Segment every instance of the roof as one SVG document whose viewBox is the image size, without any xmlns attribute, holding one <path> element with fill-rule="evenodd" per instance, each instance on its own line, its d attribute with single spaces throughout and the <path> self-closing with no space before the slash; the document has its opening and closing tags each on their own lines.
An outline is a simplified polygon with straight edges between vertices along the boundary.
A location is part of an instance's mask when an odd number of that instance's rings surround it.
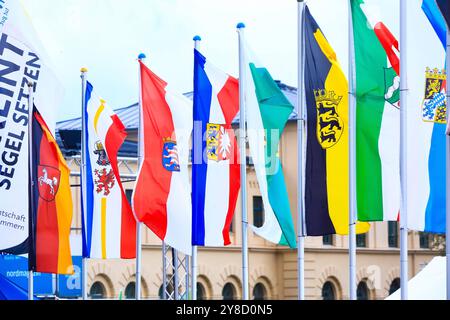
<svg viewBox="0 0 450 320">
<path fill-rule="evenodd" d="M 81 117 L 58 122 L 56 123 L 56 140 L 62 151 L 66 155 L 72 155 L 79 154 L 79 150 L 81 149 Z M 139 115 L 138 102 L 131 105 L 114 110 L 128 131 L 137 130 L 139 122 Z M 294 107 L 294 109 L 289 118 L 289 121 L 297 120 L 297 88 L 285 84 L 278 80 L 275 81 L 281 90 Z M 125 141 L 119 152 L 119 156 L 128 156 L 132 157 L 137 155 L 137 142 Z M 193 98 L 193 91 L 183 94 L 188 98 L 192 100 Z M 239 122 L 239 112 L 233 121 L 235 124 Z"/>
</svg>

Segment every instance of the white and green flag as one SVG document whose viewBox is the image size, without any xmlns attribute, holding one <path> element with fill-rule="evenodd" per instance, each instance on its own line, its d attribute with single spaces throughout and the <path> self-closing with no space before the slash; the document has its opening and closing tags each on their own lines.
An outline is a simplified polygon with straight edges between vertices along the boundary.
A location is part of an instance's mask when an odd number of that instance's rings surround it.
<svg viewBox="0 0 450 320">
<path fill-rule="evenodd" d="M 279 154 L 279 142 L 284 128 L 289 117 L 293 110 L 293 106 L 284 95 L 265 67 L 258 63 L 251 53 L 243 38 L 241 39 L 245 54 L 245 69 L 244 74 L 247 129 L 250 150 L 264 206 L 264 224 L 260 227 L 252 227 L 256 234 L 276 244 L 287 245 L 292 248 L 296 248 L 296 237 L 289 203 L 288 195 Z"/>
</svg>

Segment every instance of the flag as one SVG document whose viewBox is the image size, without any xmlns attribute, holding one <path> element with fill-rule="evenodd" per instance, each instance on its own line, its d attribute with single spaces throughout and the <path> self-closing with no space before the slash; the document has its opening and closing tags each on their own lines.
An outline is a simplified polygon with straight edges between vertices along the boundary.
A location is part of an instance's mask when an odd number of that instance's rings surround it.
<svg viewBox="0 0 450 320">
<path fill-rule="evenodd" d="M 436 0 L 436 3 L 444 18 L 446 22 L 447 27 L 449 27 L 450 25 L 450 5 L 449 0 Z M 430 0 L 426 0 L 425 3 L 425 4 L 431 2 Z"/>
<path fill-rule="evenodd" d="M 48 58 L 33 27 L 19 0 L 2 0 L 0 8 L 0 81 L 1 85 L 0 94 L 0 154 L 0 200 L 0 251 L 15 254 L 28 253 L 29 222 L 28 217 L 28 195 L 23 189 L 29 182 L 28 169 L 28 81 L 34 82 L 34 98 L 36 107 L 48 125 L 51 133 L 54 133 L 56 114 L 56 109 L 62 96 L 62 87 L 53 72 Z"/>
<path fill-rule="evenodd" d="M 48 127 L 39 113 L 34 111 L 32 127 L 32 167 L 34 186 L 30 187 L 33 210 L 31 217 L 31 246 L 29 256 L 30 270 L 38 272 L 61 274 L 74 274 L 70 245 L 70 236 L 73 212 L 73 208 L 69 177 L 70 171 L 58 146 Z"/>
<path fill-rule="evenodd" d="M 190 100 L 181 95 L 173 93 L 168 85 L 140 61 L 141 85 L 141 127 L 142 132 L 140 146 L 143 157 L 139 170 L 133 197 L 133 210 L 137 219 L 147 225 L 159 238 L 172 247 L 186 254 L 191 255 L 191 223 L 192 219 L 191 192 L 188 170 L 189 152 L 189 141 L 192 130 L 192 106 Z"/>
<path fill-rule="evenodd" d="M 407 48 L 408 57 L 404 66 L 407 70 L 408 77 L 407 112 L 407 152 L 406 156 L 407 160 L 406 176 L 408 188 L 407 195 L 408 228 L 412 230 L 441 233 L 445 233 L 445 224 L 446 186 L 445 179 L 446 175 L 445 156 L 446 103 L 445 42 L 437 31 L 445 23 L 434 1 L 416 1 L 407 2 Z"/>
<path fill-rule="evenodd" d="M 83 257 L 104 259 L 115 258 L 135 258 L 136 252 L 136 222 L 122 186 L 117 158 L 119 150 L 127 135 L 124 126 L 118 117 L 106 103 L 103 99 L 98 98 L 93 90 L 93 85 L 87 82 L 85 101 L 86 108 L 84 112 L 86 127 L 85 141 L 86 169 L 86 182 L 82 184 L 82 198 L 86 200 L 86 210 L 82 210 Z"/>
<path fill-rule="evenodd" d="M 239 154 L 236 139 L 231 124 L 239 109 L 239 95 L 238 80 L 228 75 L 214 66 L 198 51 L 194 49 L 194 108 L 193 115 L 194 123 L 193 150 L 192 183 L 192 245 L 222 246 L 230 244 L 229 231 L 235 208 L 240 186 L 240 177 Z"/>
<path fill-rule="evenodd" d="M 250 152 L 263 202 L 264 210 L 264 224 L 260 227 L 252 226 L 253 231 L 258 235 L 276 244 L 287 245 L 291 248 L 296 248 L 296 238 L 285 180 L 279 155 L 279 142 L 286 123 L 294 107 L 284 95 L 266 68 L 257 62 L 245 40 L 241 38 L 241 44 L 244 49 L 245 68 L 243 72 L 245 76 L 245 95 L 247 131 Z"/>
<path fill-rule="evenodd" d="M 349 161 L 348 84 L 339 64 L 335 53 L 311 14 L 308 7 L 305 7 L 305 88 L 307 117 L 306 161 L 305 182 L 305 213 L 306 235 L 317 236 L 331 234 L 348 234 L 349 218 Z M 370 226 L 368 223 L 356 223 L 356 233 L 363 233 L 368 231 Z"/>
<path fill-rule="evenodd" d="M 356 74 L 356 157 L 357 179 L 357 197 L 358 221 L 397 221 L 400 207 L 400 170 L 399 166 L 400 152 L 400 137 L 399 133 L 400 117 L 399 105 L 400 93 L 399 60 L 396 50 L 398 51 L 398 42 L 386 26 L 381 21 L 370 21 L 366 15 L 367 8 L 363 0 L 351 0 Z"/>
</svg>

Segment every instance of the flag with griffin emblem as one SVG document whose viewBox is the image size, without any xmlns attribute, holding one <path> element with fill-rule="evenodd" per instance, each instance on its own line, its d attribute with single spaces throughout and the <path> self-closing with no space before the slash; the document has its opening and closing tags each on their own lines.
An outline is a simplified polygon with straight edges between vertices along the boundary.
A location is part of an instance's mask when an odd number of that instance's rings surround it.
<svg viewBox="0 0 450 320">
<path fill-rule="evenodd" d="M 400 123 L 399 96 L 400 81 L 399 74 L 398 42 L 387 27 L 371 15 L 376 8 L 375 1 L 351 0 L 354 41 L 356 79 L 356 150 L 357 204 L 358 220 L 363 221 L 397 221 L 400 204 L 400 144 L 399 127 Z"/>
<path fill-rule="evenodd" d="M 190 256 L 192 250 L 191 239 L 191 226 L 192 216 L 191 191 L 188 168 L 189 158 L 189 142 L 192 131 L 192 102 L 181 94 L 173 92 L 165 81 L 160 78 L 145 66 L 143 62 L 139 60 L 141 79 L 141 127 L 140 142 L 143 158 L 139 170 L 135 188 L 132 198 L 134 214 L 138 220 L 146 224 L 159 238 L 172 247 Z"/>
<path fill-rule="evenodd" d="M 232 126 L 232 122 L 239 110 L 239 94 L 238 81 L 212 65 L 199 51 L 194 49 L 194 110 L 193 115 L 194 123 L 192 181 L 193 226 L 192 245 L 221 246 L 230 244 L 229 229 L 234 213 L 240 186 L 240 172 L 238 147 Z"/>
<path fill-rule="evenodd" d="M 401 67 L 407 69 L 408 84 L 407 107 L 407 140 L 406 151 L 407 165 L 405 178 L 408 186 L 407 195 L 408 228 L 412 230 L 439 233 L 445 233 L 446 181 L 446 166 L 445 162 L 446 138 L 446 126 L 445 119 L 447 106 L 445 97 L 446 93 L 445 50 L 446 41 L 445 32 L 445 22 L 434 0 L 414 0 L 407 3 L 407 62 Z M 414 32 L 410 30 L 420 30 L 420 32 Z"/>
<path fill-rule="evenodd" d="M 317 236 L 331 234 L 348 235 L 349 223 L 349 143 L 348 120 L 348 84 L 339 64 L 336 55 L 307 7 L 305 7 L 305 89 L 307 113 L 307 131 L 305 185 L 305 213 L 306 235 Z M 356 233 L 362 233 L 367 232 L 371 226 L 367 223 L 358 222 L 356 226 Z"/>
<path fill-rule="evenodd" d="M 33 180 L 35 184 L 30 193 L 33 202 L 31 218 L 29 264 L 30 270 L 47 273 L 62 274 L 74 274 L 70 244 L 70 237 L 72 222 L 73 208 L 70 181 L 69 180 L 70 171 L 60 150 L 55 140 L 41 115 L 35 110 L 32 122 L 32 151 Z"/>
<path fill-rule="evenodd" d="M 104 259 L 115 258 L 124 258 L 128 259 L 135 258 L 136 250 L 136 222 L 122 186 L 118 165 L 118 152 L 127 135 L 124 126 L 118 117 L 106 103 L 105 101 L 96 95 L 91 83 L 87 82 L 85 101 L 86 108 L 84 114 L 86 126 L 85 139 L 86 169 L 86 180 L 82 185 L 82 198 L 86 208 L 82 210 L 83 257 Z"/>
</svg>

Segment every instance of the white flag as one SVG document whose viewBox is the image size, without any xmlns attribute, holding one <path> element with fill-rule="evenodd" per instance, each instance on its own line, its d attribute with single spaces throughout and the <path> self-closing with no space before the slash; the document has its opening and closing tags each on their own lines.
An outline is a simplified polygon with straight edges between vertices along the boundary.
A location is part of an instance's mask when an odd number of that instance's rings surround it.
<svg viewBox="0 0 450 320">
<path fill-rule="evenodd" d="M 8 252 L 17 254 L 27 252 L 26 241 L 28 237 L 28 147 L 28 90 L 27 83 L 31 80 L 34 84 L 34 103 L 53 134 L 55 126 L 56 108 L 62 97 L 62 88 L 49 66 L 49 61 L 27 15 L 18 0 L 0 0 L 0 156 L 0 252 Z"/>
</svg>

